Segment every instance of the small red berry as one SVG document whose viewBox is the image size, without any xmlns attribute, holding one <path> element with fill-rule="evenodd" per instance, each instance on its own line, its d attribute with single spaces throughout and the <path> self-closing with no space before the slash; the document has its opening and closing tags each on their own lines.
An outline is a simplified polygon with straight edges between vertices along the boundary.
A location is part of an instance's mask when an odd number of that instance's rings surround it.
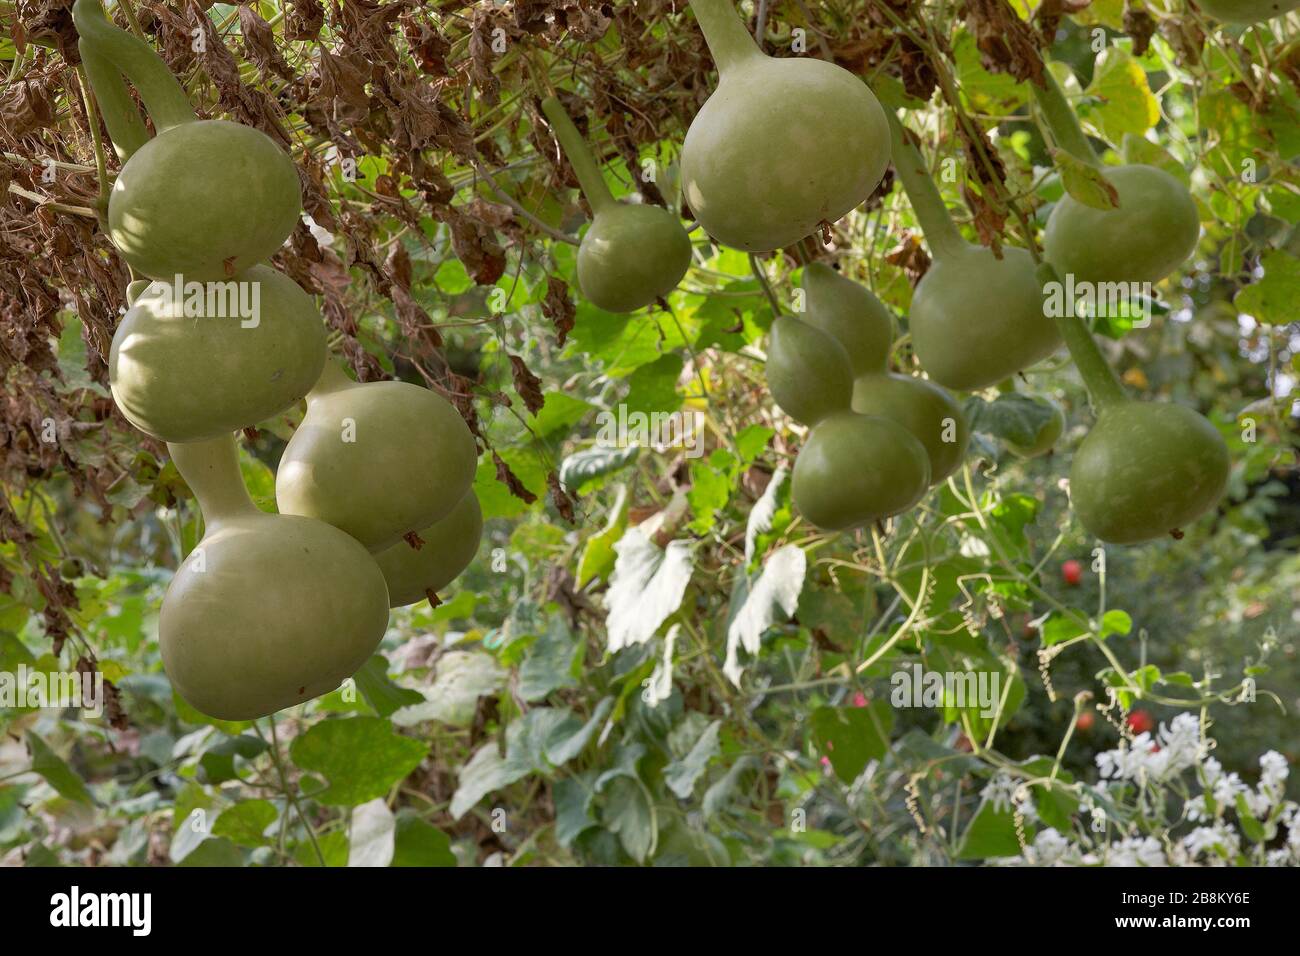
<svg viewBox="0 0 1300 956">
<path fill-rule="evenodd" d="M 857 708 L 862 708 L 868 706 L 868 698 L 860 691 L 855 693 L 853 700 L 853 706 Z"/>
<path fill-rule="evenodd" d="M 1080 562 L 1073 559 L 1064 562 L 1061 567 L 1062 576 L 1066 584 L 1070 586 L 1078 586 L 1082 579 L 1083 568 Z"/>
<path fill-rule="evenodd" d="M 1140 734 L 1149 732 L 1155 727 L 1155 722 L 1150 713 L 1144 710 L 1134 710 L 1127 716 L 1127 723 L 1131 731 L 1135 734 Z"/>
<path fill-rule="evenodd" d="M 1095 715 L 1093 711 L 1089 710 L 1085 710 L 1078 715 L 1077 726 L 1080 731 L 1087 731 L 1091 729 L 1095 722 Z"/>
</svg>

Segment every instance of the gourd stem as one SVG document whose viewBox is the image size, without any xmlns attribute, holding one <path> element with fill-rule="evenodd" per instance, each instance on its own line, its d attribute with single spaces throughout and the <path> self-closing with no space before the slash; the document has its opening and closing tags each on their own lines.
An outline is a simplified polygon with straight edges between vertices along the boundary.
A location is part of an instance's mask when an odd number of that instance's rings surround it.
<svg viewBox="0 0 1300 956">
<path fill-rule="evenodd" d="M 79 43 L 115 66 L 135 85 L 149 112 L 158 133 L 182 124 L 195 121 L 197 117 L 183 87 L 172 74 L 164 62 L 145 41 L 116 27 L 107 17 L 99 0 L 76 0 L 73 9 L 73 17 L 80 39 Z"/>
<path fill-rule="evenodd" d="M 128 160 L 149 138 L 146 126 L 120 72 L 89 44 L 79 40 L 78 46 L 86 76 L 120 162 Z"/>
<path fill-rule="evenodd" d="M 547 97 L 542 104 L 542 108 L 560 145 L 575 173 L 594 214 L 614 205 L 616 201 L 605 183 L 602 173 L 576 127 L 556 97 Z"/>
<path fill-rule="evenodd" d="M 229 433 L 218 438 L 192 443 L 168 443 L 168 452 L 178 471 L 197 499 L 206 525 L 210 527 L 224 519 L 257 512 L 242 479 L 234 433 Z"/>
<path fill-rule="evenodd" d="M 730 0 L 688 0 L 721 77 L 746 61 L 765 56 L 746 29 Z"/>
<path fill-rule="evenodd" d="M 340 364 L 332 357 L 327 357 L 320 377 L 311 390 L 312 394 L 331 393 L 356 384 L 347 375 Z"/>
<path fill-rule="evenodd" d="M 1042 113 L 1056 145 L 1078 159 L 1095 167 L 1100 167 L 1100 162 L 1092 145 L 1085 134 L 1074 111 L 1050 70 L 1044 69 L 1043 74 L 1043 85 L 1030 84 L 1035 100 Z"/>
<path fill-rule="evenodd" d="M 1059 331 L 1091 397 L 1094 410 L 1099 413 L 1108 407 L 1119 404 L 1128 400 L 1124 389 L 1114 371 L 1104 357 L 1091 334 L 1077 316 L 1062 314 L 1055 317 Z M 1059 275 L 1050 263 L 1044 263 L 1038 267 L 1037 276 L 1042 285 L 1061 281 Z"/>
<path fill-rule="evenodd" d="M 890 128 L 892 158 L 896 174 L 903 186 L 922 230 L 936 258 L 952 255 L 961 249 L 965 242 L 951 217 L 938 190 L 928 172 L 923 159 L 917 149 L 906 140 L 903 127 L 892 109 L 886 109 L 885 114 Z"/>
</svg>

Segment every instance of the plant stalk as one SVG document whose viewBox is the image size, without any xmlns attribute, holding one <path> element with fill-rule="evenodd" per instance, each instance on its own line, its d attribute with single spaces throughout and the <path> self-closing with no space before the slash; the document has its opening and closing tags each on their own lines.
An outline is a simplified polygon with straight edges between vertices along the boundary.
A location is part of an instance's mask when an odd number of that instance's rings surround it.
<svg viewBox="0 0 1300 956">
<path fill-rule="evenodd" d="M 966 243 L 947 210 L 941 195 L 934 183 L 918 150 L 907 140 L 902 126 L 892 109 L 886 109 L 885 114 L 890 128 L 892 158 L 896 174 L 903 186 L 918 221 L 935 257 L 940 258 L 956 254 Z"/>
<path fill-rule="evenodd" d="M 542 103 L 542 109 L 551 127 L 578 179 L 582 189 L 595 215 L 615 205 L 616 201 L 605 183 L 601 170 L 571 119 L 555 97 L 547 97 Z"/>
<path fill-rule="evenodd" d="M 1101 164 L 1076 115 L 1055 78 L 1049 70 L 1043 70 L 1044 82 L 1042 87 L 1029 83 L 1035 100 L 1058 147 L 1082 161 L 1099 168 Z"/>
<path fill-rule="evenodd" d="M 1107 408 L 1128 401 L 1124 388 L 1100 350 L 1091 334 L 1077 316 L 1063 314 L 1055 318 L 1060 333 L 1091 397 L 1095 412 L 1099 414 Z M 1061 283 L 1060 277 L 1051 263 L 1043 263 L 1037 270 L 1038 279 L 1044 286 L 1050 282 Z"/>
</svg>

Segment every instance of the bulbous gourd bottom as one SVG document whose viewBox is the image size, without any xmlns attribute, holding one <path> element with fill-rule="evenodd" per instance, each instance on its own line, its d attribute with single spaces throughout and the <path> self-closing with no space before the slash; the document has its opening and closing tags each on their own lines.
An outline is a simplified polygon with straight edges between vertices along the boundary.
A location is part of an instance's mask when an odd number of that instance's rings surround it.
<svg viewBox="0 0 1300 956">
<path fill-rule="evenodd" d="M 416 603 L 426 598 L 429 592 L 437 593 L 463 572 L 474 559 L 480 543 L 483 525 L 481 506 L 472 489 L 444 519 L 418 533 L 424 544 L 417 550 L 403 540 L 374 556 L 387 583 L 390 606 L 400 607 Z"/>
<path fill-rule="evenodd" d="M 874 373 L 858 376 L 854 387 L 852 407 L 855 412 L 886 418 L 905 427 L 924 447 L 929 461 L 931 485 L 941 482 L 960 466 L 969 444 L 969 430 L 963 410 L 946 391 L 923 379 L 892 373 Z"/>
<path fill-rule="evenodd" d="M 599 308 L 612 312 L 631 312 L 650 305 L 676 288 L 690 265 L 692 249 L 688 234 L 675 216 L 663 208 L 649 205 L 616 204 L 599 212 L 581 241 L 577 262 L 577 276 L 582 293 Z"/>
</svg>

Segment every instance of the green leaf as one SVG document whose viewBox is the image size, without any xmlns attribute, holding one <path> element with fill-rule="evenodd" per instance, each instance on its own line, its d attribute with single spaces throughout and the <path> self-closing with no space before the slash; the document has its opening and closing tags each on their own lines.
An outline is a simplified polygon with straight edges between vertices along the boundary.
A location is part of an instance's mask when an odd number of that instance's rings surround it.
<svg viewBox="0 0 1300 956">
<path fill-rule="evenodd" d="M 1262 324 L 1284 325 L 1296 320 L 1295 304 L 1300 298 L 1300 259 L 1282 250 L 1270 250 L 1261 257 L 1260 264 L 1264 271 L 1264 276 L 1241 290 L 1234 298 L 1234 304 L 1239 311 L 1251 315 Z"/>
<path fill-rule="evenodd" d="M 616 447 L 609 445 L 600 445 L 576 452 L 562 460 L 558 475 L 559 481 L 568 492 L 582 494 L 588 484 L 599 478 L 622 469 L 637 458 L 641 446 Z"/>
<path fill-rule="evenodd" d="M 224 736 L 205 750 L 199 761 L 200 781 L 211 784 L 218 784 L 238 778 L 235 762 L 236 756 L 245 760 L 251 760 L 269 749 L 268 744 L 258 737 L 250 735 Z"/>
<path fill-rule="evenodd" d="M 394 850 L 391 867 L 455 867 L 459 864 L 452 850 L 449 836 L 443 831 L 421 819 L 417 813 L 407 807 L 397 812 Z"/>
<path fill-rule="evenodd" d="M 357 687 L 369 705 L 382 717 L 388 717 L 400 708 L 424 702 L 424 696 L 416 690 L 400 687 L 392 682 L 388 676 L 389 662 L 384 655 L 376 653 L 367 660 L 354 676 Z"/>
<path fill-rule="evenodd" d="M 176 864 L 181 867 L 223 868 L 242 867 L 245 863 L 243 851 L 228 839 L 222 838 L 207 838 Z"/>
<path fill-rule="evenodd" d="M 529 648 L 519 672 L 518 692 L 524 701 L 531 702 L 541 700 L 554 691 L 566 687 L 576 686 L 579 656 L 584 649 L 583 643 L 573 634 L 562 616 L 555 614 L 549 620 L 547 630 Z"/>
<path fill-rule="evenodd" d="M 389 789 L 417 767 L 428 751 L 428 745 L 395 733 L 387 720 L 374 717 L 352 717 L 326 720 L 313 726 L 293 741 L 290 750 L 291 759 L 300 768 L 323 775 L 330 783 L 324 790 L 311 796 L 319 802 L 329 805 L 354 806 L 385 795 Z"/>
<path fill-rule="evenodd" d="M 1132 629 L 1132 619 L 1128 613 L 1119 609 L 1113 609 L 1105 612 L 1102 619 L 1099 637 L 1104 639 L 1112 635 L 1128 635 Z"/>
<path fill-rule="evenodd" d="M 958 859 L 965 860 L 1019 856 L 1023 852 L 1016 834 L 1013 812 L 1009 809 L 997 810 L 992 802 L 985 801 L 964 832 L 957 854 Z"/>
<path fill-rule="evenodd" d="M 217 837 L 224 837 L 242 846 L 253 848 L 269 845 L 271 841 L 263 832 L 278 819 L 279 814 L 273 803 L 262 799 L 244 800 L 221 811 L 212 829 L 212 836 Z"/>
<path fill-rule="evenodd" d="M 299 865 L 306 867 L 320 867 L 321 863 L 316 851 L 318 846 L 326 867 L 341 867 L 346 866 L 349 848 L 348 836 L 344 830 L 336 830 L 325 834 L 317 834 L 315 847 L 309 839 L 305 839 L 295 845 L 292 852 L 295 860 Z"/>
<path fill-rule="evenodd" d="M 509 765 L 499 752 L 497 742 L 493 740 L 483 745 L 462 768 L 459 775 L 459 784 L 450 804 L 449 811 L 454 819 L 459 819 L 485 796 L 516 781 L 529 773 L 529 768 Z"/>
<path fill-rule="evenodd" d="M 27 746 L 32 758 L 31 770 L 40 776 L 61 796 L 72 801 L 87 804 L 93 804 L 93 799 L 82 778 L 77 774 L 34 732 L 28 731 L 26 738 Z"/>
<path fill-rule="evenodd" d="M 755 460 L 765 449 L 775 434 L 774 429 L 760 425 L 750 425 L 740 431 L 734 438 L 734 443 L 736 450 L 742 461 L 747 464 Z"/>
<path fill-rule="evenodd" d="M 580 421 L 595 407 L 591 403 L 562 391 L 547 391 L 543 396 L 545 403 L 536 415 L 529 418 L 529 426 L 538 438 L 547 438 L 562 429 L 568 429 Z"/>
<path fill-rule="evenodd" d="M 393 859 L 395 839 L 395 818 L 384 799 L 376 798 L 353 808 L 349 830 L 349 844 L 347 867 L 387 867 Z"/>
<path fill-rule="evenodd" d="M 575 717 L 568 718 L 562 723 L 553 728 L 545 743 L 545 757 L 551 766 L 559 767 L 578 756 L 587 745 L 608 716 L 614 704 L 614 697 L 608 696 L 602 699 L 586 722 L 582 723 Z"/>
<path fill-rule="evenodd" d="M 601 819 L 605 828 L 617 835 L 624 850 L 637 862 L 644 862 L 653 853 L 657 839 L 657 820 L 654 808 L 644 787 L 637 778 L 620 775 L 610 781 L 603 793 L 605 799 L 601 812 Z"/>
<path fill-rule="evenodd" d="M 403 707 L 392 715 L 393 724 L 407 726 L 430 720 L 460 727 L 468 726 L 473 719 L 479 698 L 496 693 L 505 683 L 507 675 L 492 655 L 479 651 L 454 650 L 446 653 L 438 659 L 436 680 L 424 691 L 425 697 L 423 702 Z"/>
<path fill-rule="evenodd" d="M 828 757 L 837 776 L 845 783 L 852 783 L 865 769 L 869 761 L 881 759 L 886 753 L 895 717 L 892 709 L 877 702 L 871 702 L 865 707 L 819 707 L 812 713 L 811 724 L 814 741 L 819 749 Z"/>
<path fill-rule="evenodd" d="M 685 800 L 690 798 L 700 777 L 705 773 L 710 761 L 720 753 L 719 733 L 722 721 L 715 720 L 709 724 L 686 756 L 667 765 L 664 769 L 664 780 L 669 789 L 681 799 Z"/>
<path fill-rule="evenodd" d="M 1251 811 L 1244 794 L 1237 793 L 1235 799 L 1235 805 L 1239 822 L 1242 830 L 1251 841 L 1257 844 L 1261 843 L 1268 837 L 1265 829 Z"/>
<path fill-rule="evenodd" d="M 1104 50 L 1097 61 L 1092 81 L 1085 93 L 1097 102 L 1085 101 L 1080 110 L 1082 115 L 1093 122 L 1107 140 L 1113 143 L 1120 143 L 1126 133 L 1141 135 L 1160 121 L 1159 104 L 1149 87 L 1146 73 L 1127 51 L 1113 44 Z"/>
<path fill-rule="evenodd" d="M 1055 409 L 1052 404 L 1038 397 L 1018 392 L 1000 394 L 992 403 L 986 403 L 976 397 L 970 399 L 967 409 L 972 428 L 1021 446 L 1033 445 L 1044 428 L 1054 417 Z"/>
<path fill-rule="evenodd" d="M 630 415 L 640 412 L 648 415 L 658 412 L 674 412 L 681 408 L 682 397 L 677 388 L 677 382 L 681 375 L 684 360 L 677 353 L 662 356 L 652 363 L 638 367 L 627 379 L 630 388 L 619 412 Z"/>
<path fill-rule="evenodd" d="M 1105 177 L 1101 170 L 1061 149 L 1052 149 L 1052 156 L 1061 176 L 1062 183 L 1067 193 L 1078 202 L 1090 207 L 1105 210 L 1118 208 L 1118 194 L 1116 189 Z"/>
<path fill-rule="evenodd" d="M 614 567 L 616 556 L 614 546 L 621 538 L 627 528 L 629 509 L 629 493 L 626 485 L 619 485 L 616 492 L 615 501 L 610 510 L 608 521 L 600 532 L 587 539 L 579 562 L 576 581 L 577 587 L 581 589 L 594 580 L 607 577 Z"/>
<path fill-rule="evenodd" d="M 587 774 L 557 780 L 552 787 L 552 799 L 555 809 L 556 841 L 563 847 L 568 848 L 580 834 L 597 824 L 590 811 L 596 793 Z"/>
</svg>

